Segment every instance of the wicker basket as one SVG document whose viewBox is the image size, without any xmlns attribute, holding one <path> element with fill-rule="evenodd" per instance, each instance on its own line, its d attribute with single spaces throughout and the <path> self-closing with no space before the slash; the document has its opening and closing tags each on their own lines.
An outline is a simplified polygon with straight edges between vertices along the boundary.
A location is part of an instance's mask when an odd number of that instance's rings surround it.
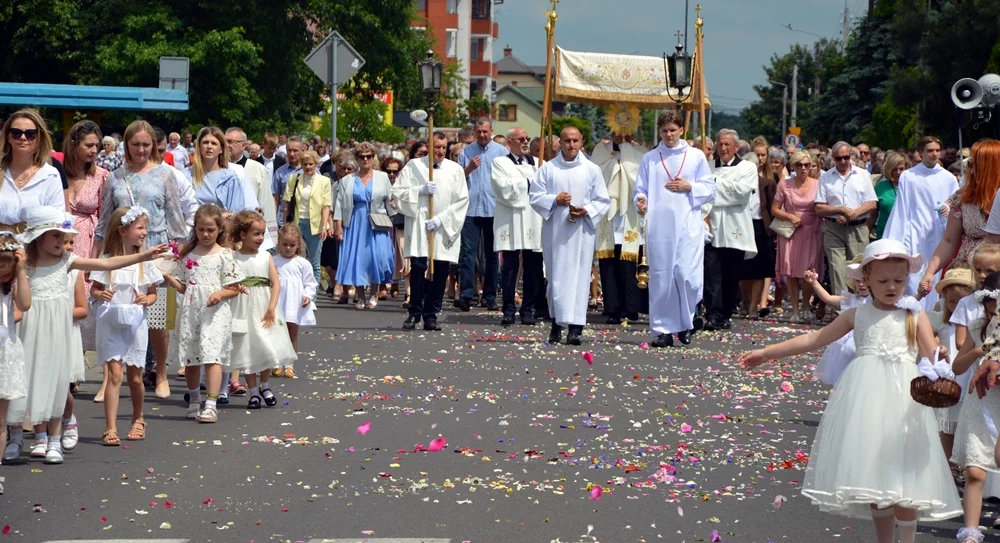
<svg viewBox="0 0 1000 543">
<path fill-rule="evenodd" d="M 910 390 L 911 397 L 920 404 L 935 408 L 944 408 L 954 406 L 960 401 L 962 392 L 961 387 L 958 383 L 950 379 L 943 378 L 933 381 L 924 376 L 920 376 L 911 381 Z"/>
</svg>

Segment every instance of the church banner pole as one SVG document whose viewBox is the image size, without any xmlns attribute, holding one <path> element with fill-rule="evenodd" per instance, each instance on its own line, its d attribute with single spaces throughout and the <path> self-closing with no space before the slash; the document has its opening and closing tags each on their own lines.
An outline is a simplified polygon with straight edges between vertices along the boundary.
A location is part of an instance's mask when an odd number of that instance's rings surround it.
<svg viewBox="0 0 1000 543">
<path fill-rule="evenodd" d="M 696 19 L 695 23 L 696 31 L 696 51 L 698 67 L 698 71 L 700 122 L 701 147 L 703 152 L 707 150 L 706 121 L 705 94 L 704 59 L 703 50 L 703 19 L 701 16 L 701 7 L 700 4 L 696 6 Z"/>
<path fill-rule="evenodd" d="M 538 160 L 540 165 L 544 157 L 546 148 L 551 148 L 551 143 L 547 136 L 551 134 L 552 130 L 551 124 L 552 120 L 552 78 L 555 24 L 558 17 L 556 10 L 556 6 L 559 0 L 551 0 L 552 5 L 552 9 L 546 13 L 548 21 L 545 27 L 547 36 L 546 55 L 546 70 L 545 85 L 543 97 L 543 108 L 541 124 L 541 135 L 542 143 L 539 148 Z"/>
<path fill-rule="evenodd" d="M 428 124 L 428 139 L 431 151 L 428 155 L 428 182 L 433 184 L 434 156 L 433 152 L 434 138 L 434 113 L 435 105 L 433 101 L 429 107 Z M 434 260 L 435 238 L 435 231 L 428 232 L 428 261 L 425 276 L 426 280 L 432 280 L 434 275 Z M 434 219 L 434 197 L 431 193 L 428 197 L 428 220 Z"/>
</svg>

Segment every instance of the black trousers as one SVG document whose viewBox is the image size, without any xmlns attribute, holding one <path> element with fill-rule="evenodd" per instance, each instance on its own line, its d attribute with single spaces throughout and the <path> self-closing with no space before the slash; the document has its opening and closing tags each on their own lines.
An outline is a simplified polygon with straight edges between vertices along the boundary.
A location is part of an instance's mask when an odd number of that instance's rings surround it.
<svg viewBox="0 0 1000 543">
<path fill-rule="evenodd" d="M 410 299 L 409 314 L 419 316 L 426 322 L 435 322 L 442 308 L 444 292 L 449 270 L 449 263 L 445 261 L 434 260 L 435 273 L 431 280 L 426 279 L 425 275 L 429 260 L 425 257 L 410 259 L 411 272 L 410 276 Z"/>
<path fill-rule="evenodd" d="M 502 255 L 501 275 L 502 307 L 504 316 L 513 318 L 517 310 L 515 299 L 518 272 L 520 268 L 520 260 L 523 259 L 524 272 L 522 277 L 523 285 L 523 294 L 520 312 L 521 318 L 534 317 L 533 311 L 538 307 L 541 298 L 544 294 L 543 281 L 543 253 L 526 250 L 516 250 L 514 251 L 501 251 Z"/>
<path fill-rule="evenodd" d="M 480 242 L 482 242 L 484 248 L 486 269 L 484 275 L 483 299 L 490 303 L 495 303 L 498 283 L 498 260 L 497 253 L 493 251 L 494 243 L 493 217 L 466 217 L 462 231 L 459 264 L 460 299 L 471 302 L 475 294 L 476 278 L 476 267 Z"/>
<path fill-rule="evenodd" d="M 740 293 L 739 285 L 744 259 L 744 251 L 730 248 L 716 248 L 706 244 L 704 256 L 704 290 L 703 301 L 706 308 L 708 321 L 713 324 L 720 324 L 732 317 L 733 313 L 739 302 Z"/>
<path fill-rule="evenodd" d="M 598 260 L 604 303 L 604 313 L 610 317 L 619 317 L 633 313 L 648 313 L 648 293 L 644 290 L 639 288 L 636 276 L 637 270 L 637 263 L 621 259 L 622 245 L 615 245 L 613 258 L 607 258 Z M 642 247 L 640 247 L 640 262 L 642 255 Z"/>
</svg>

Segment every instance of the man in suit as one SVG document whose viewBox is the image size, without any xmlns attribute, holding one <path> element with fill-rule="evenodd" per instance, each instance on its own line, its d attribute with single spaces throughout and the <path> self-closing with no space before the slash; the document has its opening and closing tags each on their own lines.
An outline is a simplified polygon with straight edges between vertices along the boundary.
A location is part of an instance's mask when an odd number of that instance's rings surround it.
<svg viewBox="0 0 1000 543">
<path fill-rule="evenodd" d="M 247 186 L 248 190 L 253 193 L 267 224 L 267 232 L 265 238 L 265 244 L 261 246 L 266 250 L 273 246 L 272 242 L 276 242 L 278 228 L 274 200 L 270 192 L 271 188 L 271 179 L 268 175 L 267 168 L 255 160 L 250 160 L 244 152 L 247 138 L 245 132 L 238 127 L 231 127 L 226 131 L 225 136 L 230 165 L 238 165 L 243 171 L 242 179 Z"/>
</svg>

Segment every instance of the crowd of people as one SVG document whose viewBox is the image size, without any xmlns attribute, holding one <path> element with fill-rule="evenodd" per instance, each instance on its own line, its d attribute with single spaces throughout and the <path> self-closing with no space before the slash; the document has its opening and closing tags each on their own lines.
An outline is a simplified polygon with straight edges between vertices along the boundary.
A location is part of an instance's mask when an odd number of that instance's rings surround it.
<svg viewBox="0 0 1000 543">
<path fill-rule="evenodd" d="M 648 318 L 655 349 L 690 343 L 696 332 L 731 330 L 734 317 L 812 323 L 833 317 L 826 329 L 741 357 L 747 369 L 772 359 L 828 346 L 816 376 L 836 388 L 819 429 L 803 492 L 826 510 L 873 516 L 879 541 L 913 540 L 917 519 L 937 520 L 962 514 L 953 481 L 966 484 L 962 543 L 983 540 L 977 528 L 982 497 L 993 492 L 986 473 L 998 473 L 990 416 L 1000 403 L 984 392 L 984 375 L 1000 368 L 989 360 L 972 369 L 996 341 L 995 300 L 1000 294 L 1000 211 L 993 212 L 1000 183 L 1000 141 L 982 140 L 961 151 L 927 136 L 914 148 L 885 151 L 845 142 L 785 150 L 722 128 L 711 143 L 685 140 L 681 114 L 669 110 L 656 120 L 660 142 L 649 150 L 627 133 L 613 134 L 588 149 L 578 128 L 568 127 L 550 141 L 530 137 L 521 127 L 497 135 L 487 117 L 452 135 L 439 131 L 405 145 L 350 141 L 341 143 L 268 133 L 257 143 L 238 127 L 168 134 L 140 119 L 130 123 L 119 140 L 85 119 L 69 129 L 59 153 L 39 112 L 25 108 L 3 123 L 0 161 L 0 436 L 6 463 L 26 453 L 22 422 L 34 427 L 27 454 L 57 465 L 80 440 L 73 397 L 85 371 L 84 352 L 95 351 L 105 379 L 95 399 L 105 407 L 104 446 L 121 445 L 116 420 L 122 381 L 129 387 L 133 414 L 125 440 L 144 440 L 143 397 L 148 386 L 158 398 L 170 397 L 168 362 L 184 377 L 188 419 L 214 424 L 231 395 L 246 396 L 249 410 L 277 405 L 270 378 L 296 378 L 299 327 L 316 325 L 315 299 L 322 294 L 362 312 L 397 297 L 408 312 L 401 329 L 438 331 L 446 293 L 460 313 L 478 305 L 496 313 L 502 327 L 551 321 L 548 342 L 581 346 L 589 312 L 601 310 L 609 326 Z M 917 360 L 918 356 L 949 361 L 965 386 L 980 385 L 980 394 L 939 412 L 900 407 L 910 400 L 862 392 L 866 382 L 904 396 L 919 366 L 887 371 L 897 361 Z M 875 475 L 890 442 L 900 457 L 927 454 Z M 868 412 L 899 418 L 893 426 Z M 866 469 L 848 470 L 846 457 Z"/>
</svg>

